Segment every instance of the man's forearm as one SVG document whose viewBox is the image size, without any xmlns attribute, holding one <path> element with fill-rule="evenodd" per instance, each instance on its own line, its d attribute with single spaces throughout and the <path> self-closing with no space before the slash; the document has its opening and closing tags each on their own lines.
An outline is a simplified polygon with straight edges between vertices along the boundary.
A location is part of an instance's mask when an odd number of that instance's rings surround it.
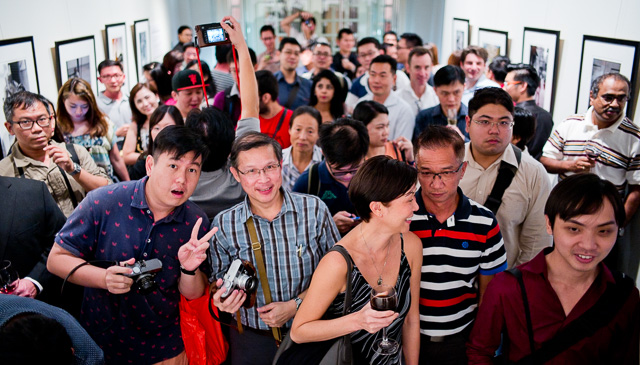
<svg viewBox="0 0 640 365">
<path fill-rule="evenodd" d="M 108 185 L 109 183 L 108 179 L 100 176 L 96 176 L 83 169 L 79 173 L 72 177 L 82 186 L 82 188 L 87 192 L 88 192 L 100 187 Z"/>
<path fill-rule="evenodd" d="M 630 185 L 629 188 L 630 191 L 625 201 L 624 205 L 626 216 L 625 227 L 629 223 L 635 214 L 637 210 L 640 205 L 640 185 Z"/>
<path fill-rule="evenodd" d="M 85 260 L 75 256 L 58 245 L 54 244 L 48 258 L 47 265 L 47 269 L 52 273 L 64 279 L 73 268 L 85 262 Z M 68 281 L 81 286 L 102 289 L 107 289 L 105 280 L 106 270 L 92 265 L 85 265 L 76 271 L 73 275 L 69 277 Z"/>
<path fill-rule="evenodd" d="M 561 160 L 557 160 L 552 158 L 541 156 L 540 161 L 543 165 L 549 174 L 550 173 L 554 174 L 563 173 L 569 171 L 567 161 Z"/>
<path fill-rule="evenodd" d="M 204 274 L 200 270 L 196 270 L 195 275 L 190 275 L 183 273 L 181 273 L 178 287 L 180 292 L 186 299 L 191 300 L 196 299 L 202 296 L 205 292 L 207 285 L 207 280 Z"/>
</svg>

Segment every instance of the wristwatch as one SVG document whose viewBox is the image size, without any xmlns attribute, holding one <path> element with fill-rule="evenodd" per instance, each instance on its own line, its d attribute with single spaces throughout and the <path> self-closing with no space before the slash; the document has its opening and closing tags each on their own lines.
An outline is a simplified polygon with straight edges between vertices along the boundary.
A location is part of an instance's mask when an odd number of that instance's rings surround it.
<svg viewBox="0 0 640 365">
<path fill-rule="evenodd" d="M 302 302 L 302 299 L 296 296 L 297 297 L 293 298 L 296 304 L 296 310 L 298 310 Z"/>
<path fill-rule="evenodd" d="M 181 265 L 180 266 L 180 270 L 183 274 L 191 276 L 194 276 L 196 272 L 197 268 L 194 270 L 188 270 Z"/>
<path fill-rule="evenodd" d="M 69 175 L 74 176 L 81 172 L 81 166 L 77 163 L 74 162 L 73 165 L 74 168 L 72 172 L 68 174 L 71 174 Z"/>
</svg>

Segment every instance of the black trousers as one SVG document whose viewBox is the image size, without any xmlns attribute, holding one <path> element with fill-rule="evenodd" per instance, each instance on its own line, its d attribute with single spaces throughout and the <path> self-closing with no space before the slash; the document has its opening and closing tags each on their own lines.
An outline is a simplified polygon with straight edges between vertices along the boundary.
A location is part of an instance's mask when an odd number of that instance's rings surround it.
<svg viewBox="0 0 640 365">
<path fill-rule="evenodd" d="M 420 359 L 419 363 L 422 365 L 426 364 L 431 365 L 466 365 L 468 362 L 466 354 L 466 344 L 473 324 L 469 324 L 465 329 L 458 334 L 449 336 L 442 342 L 433 342 L 429 341 L 427 336 L 421 335 L 420 350 Z"/>
<path fill-rule="evenodd" d="M 245 327 L 241 335 L 235 327 L 230 327 L 230 353 L 227 361 L 232 365 L 271 365 L 277 351 L 277 347 L 275 339 L 249 330 Z"/>
</svg>

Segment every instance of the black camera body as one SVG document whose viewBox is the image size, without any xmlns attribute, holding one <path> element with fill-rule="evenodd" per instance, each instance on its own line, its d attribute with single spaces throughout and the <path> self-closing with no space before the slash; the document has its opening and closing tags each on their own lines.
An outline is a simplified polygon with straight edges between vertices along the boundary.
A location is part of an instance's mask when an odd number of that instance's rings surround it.
<svg viewBox="0 0 640 365">
<path fill-rule="evenodd" d="M 162 261 L 156 258 L 154 259 L 137 261 L 131 265 L 125 264 L 124 266 L 131 269 L 133 273 L 123 275 L 134 280 L 133 286 L 139 294 L 146 294 L 150 293 L 156 289 L 157 285 L 155 278 L 156 273 L 162 270 Z"/>
<path fill-rule="evenodd" d="M 255 302 L 255 295 L 257 291 L 258 281 L 255 268 L 250 262 L 244 260 L 234 259 L 223 278 L 223 286 L 227 289 L 221 296 L 222 299 L 226 298 L 236 289 L 242 290 L 247 293 L 247 297 L 243 306 L 249 308 L 253 306 Z"/>
<path fill-rule="evenodd" d="M 199 47 L 204 47 L 220 45 L 225 44 L 230 44 L 231 42 L 229 39 L 228 33 L 221 27 L 220 23 L 209 23 L 211 24 L 196 25 L 194 28 L 196 32 L 197 36 L 198 42 Z M 227 24 L 231 26 L 231 23 L 227 21 Z"/>
</svg>

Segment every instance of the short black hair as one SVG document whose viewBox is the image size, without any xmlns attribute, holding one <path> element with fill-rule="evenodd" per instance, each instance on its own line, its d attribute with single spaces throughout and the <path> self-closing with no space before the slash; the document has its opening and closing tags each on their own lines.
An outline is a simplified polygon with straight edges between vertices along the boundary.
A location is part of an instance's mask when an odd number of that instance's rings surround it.
<svg viewBox="0 0 640 365">
<path fill-rule="evenodd" d="M 273 101 L 277 101 L 279 93 L 279 88 L 277 80 L 273 73 L 268 70 L 260 70 L 255 72 L 256 77 L 258 85 L 258 92 L 260 97 L 265 94 L 270 94 Z"/>
<path fill-rule="evenodd" d="M 527 85 L 526 92 L 528 96 L 534 96 L 536 91 L 539 86 L 540 82 L 540 78 L 537 72 L 534 67 L 528 64 L 522 63 L 517 64 L 509 64 L 507 67 L 507 73 L 514 72 L 514 81 L 525 82 Z"/>
<path fill-rule="evenodd" d="M 183 44 L 183 50 L 186 50 L 188 48 L 196 48 L 196 46 L 194 42 L 188 42 Z"/>
<path fill-rule="evenodd" d="M 153 156 L 155 161 L 164 153 L 174 154 L 171 156 L 176 160 L 191 152 L 194 152 L 194 160 L 201 156 L 203 161 L 207 159 L 208 153 L 208 148 L 200 134 L 196 131 L 183 125 L 172 125 L 166 127 L 159 133 L 154 141 Z"/>
<path fill-rule="evenodd" d="M 227 114 L 213 107 L 208 107 L 201 110 L 195 109 L 188 114 L 185 124 L 188 127 L 198 132 L 202 137 L 210 148 L 209 155 L 203 162 L 202 171 L 209 172 L 224 168 L 227 162 L 235 136 L 234 124 Z"/>
<path fill-rule="evenodd" d="M 322 123 L 322 116 L 318 110 L 311 106 L 298 106 L 293 113 L 290 119 L 289 130 L 291 130 L 294 121 L 298 116 L 303 115 L 309 115 L 317 121 L 318 125 L 318 131 Z"/>
<path fill-rule="evenodd" d="M 98 76 L 104 68 L 113 66 L 117 66 L 122 70 L 120 71 L 124 72 L 124 69 L 122 64 L 120 61 L 107 59 L 99 63 L 98 68 Z"/>
<path fill-rule="evenodd" d="M 380 114 L 389 114 L 387 107 L 380 103 L 372 100 L 366 100 L 358 103 L 354 109 L 352 117 L 357 120 L 362 122 L 366 126 L 374 119 Z"/>
<path fill-rule="evenodd" d="M 228 52 L 226 58 L 227 63 L 230 64 L 234 63 L 234 53 L 235 51 L 236 60 L 239 60 L 237 50 L 233 49 L 234 52 Z M 257 63 L 257 57 L 255 52 L 252 48 L 248 48 L 249 53 L 252 64 L 254 68 Z"/>
<path fill-rule="evenodd" d="M 352 35 L 354 34 L 352 30 L 349 28 L 343 28 L 339 30 L 337 37 L 338 40 L 342 39 L 342 38 L 345 34 L 348 35 Z"/>
<path fill-rule="evenodd" d="M 179 35 L 185 30 L 190 29 L 188 30 L 192 29 L 190 27 L 186 25 L 183 25 L 179 27 L 177 33 Z"/>
<path fill-rule="evenodd" d="M 159 67 L 161 63 L 153 61 L 155 62 L 146 63 L 148 64 L 143 65 L 143 71 L 151 71 L 157 67 Z M 146 80 L 149 81 L 151 80 Z"/>
<path fill-rule="evenodd" d="M 575 174 L 567 177 L 560 181 L 552 190 L 545 205 L 544 214 L 548 216 L 551 227 L 553 229 L 556 217 L 566 221 L 576 216 L 593 214 L 599 211 L 604 205 L 604 199 L 608 199 L 613 208 L 616 223 L 618 227 L 622 227 L 626 219 L 626 215 L 622 199 L 615 186 L 611 182 L 601 179 L 596 175 L 588 173 L 586 174 Z"/>
<path fill-rule="evenodd" d="M 384 63 L 389 64 L 391 69 L 392 75 L 394 75 L 397 70 L 397 60 L 392 57 L 388 55 L 377 55 L 371 62 L 369 67 L 371 68 L 372 65 L 376 63 Z"/>
<path fill-rule="evenodd" d="M 533 137 L 535 133 L 536 123 L 536 118 L 529 110 L 516 106 L 514 110 L 514 123 L 512 135 L 514 137 L 518 137 L 521 139 L 515 145 L 521 149 L 524 150 L 527 144 Z"/>
<path fill-rule="evenodd" d="M 496 56 L 489 65 L 489 69 L 493 74 L 496 81 L 503 84 L 507 73 L 507 67 L 510 63 L 509 57 L 505 56 Z"/>
<path fill-rule="evenodd" d="M 381 43 L 375 38 L 373 37 L 365 37 L 358 41 L 357 45 L 357 49 L 358 48 L 367 44 L 374 44 L 374 45 L 378 50 L 382 49 Z"/>
<path fill-rule="evenodd" d="M 434 78 L 434 87 L 449 85 L 458 82 L 464 86 L 465 80 L 465 74 L 463 70 L 459 66 L 447 65 L 442 67 L 435 73 Z"/>
<path fill-rule="evenodd" d="M 301 49 L 299 50 L 302 51 L 302 48 L 298 41 L 295 38 L 291 37 L 284 37 L 280 42 L 279 47 L 279 51 L 282 51 L 285 45 L 288 44 L 292 44 L 297 46 Z"/>
<path fill-rule="evenodd" d="M 514 104 L 512 99 L 506 91 L 497 87 L 486 87 L 475 91 L 473 98 L 469 101 L 468 108 L 468 115 L 470 119 L 479 109 L 488 104 L 496 104 L 505 107 L 513 117 L 514 111 Z"/>
<path fill-rule="evenodd" d="M 239 161 L 238 161 L 240 153 L 265 146 L 271 146 L 278 162 L 282 161 L 282 146 L 274 139 L 265 134 L 255 131 L 245 133 L 234 140 L 229 157 L 229 160 L 232 167 L 236 169 L 238 168 Z"/>
<path fill-rule="evenodd" d="M 216 48 L 215 52 L 215 56 L 217 63 L 224 64 L 228 63 L 227 62 L 227 54 L 232 51 L 232 46 L 227 44 L 223 44 L 225 45 L 218 45 L 214 48 Z"/>
<path fill-rule="evenodd" d="M 153 156 L 153 149 L 154 141 L 151 135 L 151 132 L 156 125 L 164 118 L 166 114 L 170 115 L 174 121 L 176 125 L 184 125 L 184 120 L 178 108 L 172 105 L 159 105 L 149 118 L 149 132 L 148 154 Z"/>
<path fill-rule="evenodd" d="M 404 195 L 416 184 L 417 178 L 417 170 L 405 162 L 397 160 L 385 155 L 379 155 L 369 159 L 360 167 L 351 181 L 348 189 L 349 199 L 353 205 L 356 211 L 363 221 L 368 222 L 371 217 L 371 212 L 370 203 L 376 201 L 386 204 Z"/>
<path fill-rule="evenodd" d="M 418 46 L 423 46 L 423 41 L 420 36 L 414 33 L 402 33 L 404 34 L 400 35 L 400 39 L 404 39 L 408 48 L 412 48 Z"/>
<path fill-rule="evenodd" d="M 263 26 L 262 26 L 259 33 L 261 34 L 261 33 L 269 31 L 270 32 L 275 36 L 275 30 L 273 26 L 268 24 Z"/>
<path fill-rule="evenodd" d="M 459 162 L 463 162 L 465 153 L 465 143 L 462 137 L 455 131 L 447 126 L 437 125 L 428 125 L 419 135 L 414 148 L 416 156 L 421 148 L 430 149 L 452 147 L 453 150 L 456 157 Z"/>
<path fill-rule="evenodd" d="M 49 115 L 52 115 L 53 111 L 51 102 L 43 96 L 27 91 L 21 91 L 7 96 L 4 103 L 4 112 L 6 121 L 10 122 L 13 121 L 14 111 L 17 109 L 27 109 L 39 103 L 44 105 Z"/>
<path fill-rule="evenodd" d="M 624 81 L 627 85 L 628 95 L 630 95 L 632 91 L 631 84 L 628 78 L 622 74 L 615 72 L 610 73 L 601 75 L 594 80 L 591 85 L 591 97 L 596 98 L 598 95 L 601 84 L 607 79 L 612 78 L 617 81 Z"/>
<path fill-rule="evenodd" d="M 383 36 L 383 40 L 384 38 L 384 37 L 390 34 L 395 36 L 396 42 L 398 39 L 398 37 L 396 32 L 392 31 L 386 31 Z"/>
<path fill-rule="evenodd" d="M 332 123 L 323 123 L 320 129 L 320 136 L 319 141 L 326 161 L 334 165 L 339 168 L 361 162 L 368 151 L 369 145 L 369 138 L 368 131 L 363 123 L 351 118 L 339 118 Z"/>
</svg>

